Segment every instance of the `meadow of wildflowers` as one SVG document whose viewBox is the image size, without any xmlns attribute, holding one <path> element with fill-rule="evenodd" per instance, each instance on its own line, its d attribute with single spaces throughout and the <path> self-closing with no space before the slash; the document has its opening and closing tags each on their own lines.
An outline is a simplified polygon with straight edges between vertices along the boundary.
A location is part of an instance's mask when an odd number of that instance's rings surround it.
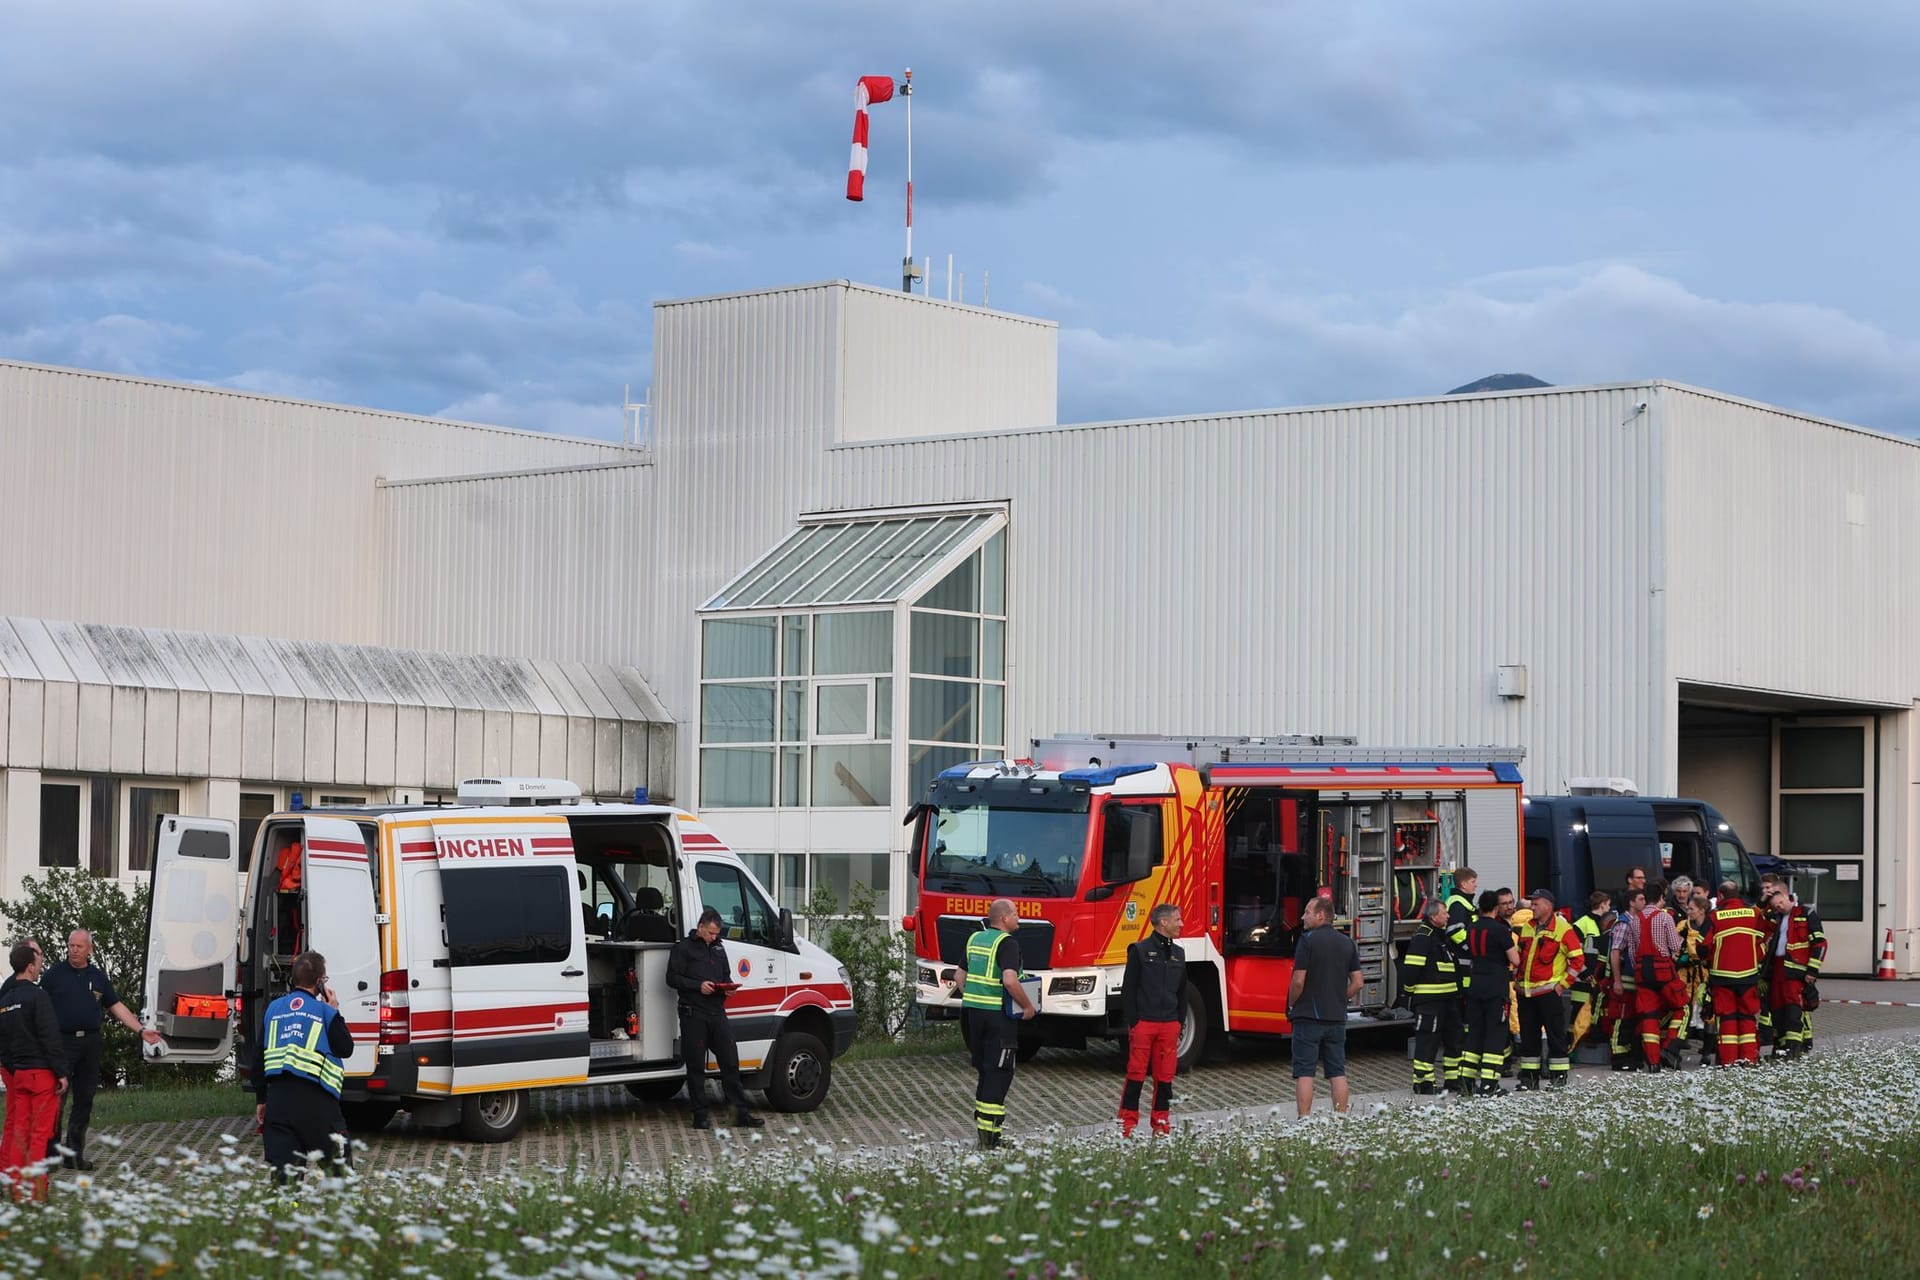
<svg viewBox="0 0 1920 1280">
<path fill-rule="evenodd" d="M 565 1277 L 790 1276 L 951 1277 L 1403 1275 L 1802 1275 L 1842 1267 L 1867 1277 L 1920 1275 L 1920 1042 L 1859 1043 L 1786 1066 L 1750 1071 L 1581 1080 L 1570 1093 L 1378 1108 L 1366 1114 L 1189 1125 L 1172 1141 L 1058 1134 L 1031 1136 L 992 1156 L 933 1142 L 879 1150 L 813 1144 L 793 1135 L 716 1133 L 711 1161 L 666 1170 L 522 1166 L 506 1176 L 390 1171 L 272 1191 L 252 1148 L 233 1140 L 212 1155 L 183 1148 L 160 1164 L 58 1179 L 51 1204 L 0 1207 L 0 1278 L 46 1275 Z"/>
</svg>

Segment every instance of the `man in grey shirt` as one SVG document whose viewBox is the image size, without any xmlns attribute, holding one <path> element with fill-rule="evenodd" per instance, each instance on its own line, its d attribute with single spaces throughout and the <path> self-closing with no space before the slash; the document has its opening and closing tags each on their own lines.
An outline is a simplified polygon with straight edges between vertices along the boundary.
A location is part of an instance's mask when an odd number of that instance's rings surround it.
<svg viewBox="0 0 1920 1280">
<path fill-rule="evenodd" d="M 1288 999 L 1297 1112 L 1303 1119 L 1312 1108 L 1315 1066 L 1323 1066 L 1336 1112 L 1348 1111 L 1349 1095 L 1345 1058 L 1346 1012 L 1363 984 L 1358 952 L 1351 938 L 1332 927 L 1333 909 L 1330 899 L 1317 896 L 1307 903 L 1303 917 L 1307 928 L 1297 944 Z"/>
</svg>

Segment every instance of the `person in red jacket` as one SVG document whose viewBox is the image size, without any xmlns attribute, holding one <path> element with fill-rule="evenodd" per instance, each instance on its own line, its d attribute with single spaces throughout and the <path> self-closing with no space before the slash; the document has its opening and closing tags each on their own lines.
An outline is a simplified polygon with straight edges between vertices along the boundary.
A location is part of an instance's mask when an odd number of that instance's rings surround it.
<svg viewBox="0 0 1920 1280">
<path fill-rule="evenodd" d="M 1680 1063 L 1671 1046 L 1679 1033 L 1673 1015 L 1686 1006 L 1687 992 L 1677 966 L 1681 943 L 1673 918 L 1663 907 L 1665 885 L 1657 881 L 1646 890 L 1646 902 L 1632 915 L 1628 937 L 1631 967 L 1635 983 L 1635 1013 L 1640 1023 L 1640 1039 L 1647 1070 L 1657 1072 L 1665 1065 L 1676 1068 Z"/>
<path fill-rule="evenodd" d="M 1826 951 L 1825 933 L 1817 915 L 1798 902 L 1781 879 L 1763 880 L 1763 893 L 1774 916 L 1767 947 L 1769 959 L 1767 1005 L 1773 1021 L 1775 1041 L 1772 1057 L 1776 1060 L 1795 1058 L 1810 1051 L 1812 1039 L 1810 1022 L 1805 1011 L 1809 987 L 1818 976 Z"/>
<path fill-rule="evenodd" d="M 1738 886 L 1728 880 L 1717 887 L 1718 906 L 1709 913 L 1703 930 L 1707 952 L 1707 992 L 1717 1029 L 1717 1062 L 1721 1066 L 1758 1064 L 1757 1019 L 1760 1007 L 1759 980 L 1765 933 L 1759 911 L 1738 898 Z"/>
</svg>

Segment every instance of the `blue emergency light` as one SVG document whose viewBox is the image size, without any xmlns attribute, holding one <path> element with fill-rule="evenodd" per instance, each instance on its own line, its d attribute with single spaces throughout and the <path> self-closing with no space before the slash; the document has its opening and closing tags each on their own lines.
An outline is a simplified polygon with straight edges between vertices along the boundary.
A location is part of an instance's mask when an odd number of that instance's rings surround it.
<svg viewBox="0 0 1920 1280">
<path fill-rule="evenodd" d="M 297 812 L 305 809 L 306 807 L 303 795 L 300 791 L 293 791 L 290 797 L 290 809 Z"/>
<path fill-rule="evenodd" d="M 633 792 L 633 802 L 637 805 L 644 805 L 648 803 L 648 789 L 644 786 L 636 786 Z"/>
</svg>

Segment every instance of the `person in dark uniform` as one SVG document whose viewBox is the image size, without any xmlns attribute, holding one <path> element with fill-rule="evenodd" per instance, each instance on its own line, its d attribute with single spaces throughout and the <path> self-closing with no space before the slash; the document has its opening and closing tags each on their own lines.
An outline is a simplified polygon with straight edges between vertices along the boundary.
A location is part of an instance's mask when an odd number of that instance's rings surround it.
<svg viewBox="0 0 1920 1280">
<path fill-rule="evenodd" d="M 102 1015 L 109 1015 L 150 1044 L 162 1039 L 156 1030 L 142 1028 L 139 1020 L 122 1001 L 107 974 L 92 962 L 94 945 L 91 933 L 81 928 L 68 937 L 66 962 L 49 965 L 40 982 L 52 1002 L 67 1062 L 71 1110 L 65 1120 L 64 1147 L 67 1166 L 87 1172 L 95 1167 L 85 1156 L 85 1145 L 94 1099 L 100 1084 Z M 61 1154 L 61 1131 L 58 1126 L 46 1152 L 50 1158 Z"/>
<path fill-rule="evenodd" d="M 979 1150 L 993 1150 L 999 1146 L 1006 1112 L 1005 1101 L 1013 1079 L 1017 1058 L 1019 1022 L 1034 1019 L 1038 1011 L 1020 979 L 1023 972 L 1020 949 L 1013 936 L 1019 925 L 1019 914 L 1012 900 L 1001 897 L 990 902 L 984 928 L 968 937 L 964 966 L 956 970 L 952 984 L 961 998 L 970 1040 L 972 1062 L 977 1074 L 974 1111 Z"/>
<path fill-rule="evenodd" d="M 40 1163 L 57 1119 L 60 1097 L 68 1089 L 64 1050 L 58 1035 L 52 1005 L 39 985 L 45 961 L 32 942 L 15 943 L 9 955 L 12 980 L 0 1000 L 0 1064 L 6 1071 L 5 1121 L 0 1136 L 0 1175 L 16 1191 L 29 1180 L 23 1170 L 39 1166 L 31 1181 L 31 1195 L 39 1201 L 47 1198 L 46 1166 Z"/>
<path fill-rule="evenodd" d="M 1470 1071 L 1479 1081 L 1474 1097 L 1504 1093 L 1498 1082 L 1509 1036 L 1506 1008 L 1512 974 L 1519 964 L 1519 952 L 1510 929 L 1501 914 L 1501 893 L 1489 889 L 1479 897 L 1480 914 L 1468 928 L 1470 983 L 1467 992 L 1466 1046 L 1463 1055 L 1463 1079 Z"/>
<path fill-rule="evenodd" d="M 735 985 L 721 935 L 722 927 L 719 912 L 710 906 L 702 911 L 693 932 L 676 944 L 669 957 L 666 982 L 677 992 L 683 1054 L 687 1075 L 687 1093 L 692 1113 L 692 1128 L 703 1130 L 711 1128 L 705 1063 L 710 1052 L 717 1061 L 724 1095 L 735 1107 L 735 1125 L 751 1128 L 763 1127 L 765 1121 L 755 1115 L 741 1082 L 737 1049 L 724 1007 L 726 991 Z"/>
<path fill-rule="evenodd" d="M 1151 1132 L 1159 1137 L 1171 1134 L 1170 1106 L 1174 1079 L 1178 1069 L 1178 1043 L 1187 1003 L 1185 957 L 1177 941 L 1184 923 L 1179 905 L 1162 902 L 1149 911 L 1150 933 L 1127 948 L 1122 989 L 1123 1020 L 1128 1030 L 1128 1064 L 1118 1116 L 1123 1137 L 1130 1137 L 1139 1120 L 1139 1101 L 1150 1069 L 1156 1083 L 1150 1113 Z"/>
<path fill-rule="evenodd" d="M 326 981 L 326 960 L 319 952 L 307 951 L 294 958 L 289 975 L 292 989 L 266 1007 L 251 1076 L 257 1100 L 256 1116 L 264 1131 L 266 1160 L 273 1167 L 276 1182 L 285 1182 L 287 1166 L 318 1150 L 343 1167 L 348 1159 L 347 1130 L 340 1104 L 345 1062 L 355 1045 L 334 993 Z"/>
</svg>

